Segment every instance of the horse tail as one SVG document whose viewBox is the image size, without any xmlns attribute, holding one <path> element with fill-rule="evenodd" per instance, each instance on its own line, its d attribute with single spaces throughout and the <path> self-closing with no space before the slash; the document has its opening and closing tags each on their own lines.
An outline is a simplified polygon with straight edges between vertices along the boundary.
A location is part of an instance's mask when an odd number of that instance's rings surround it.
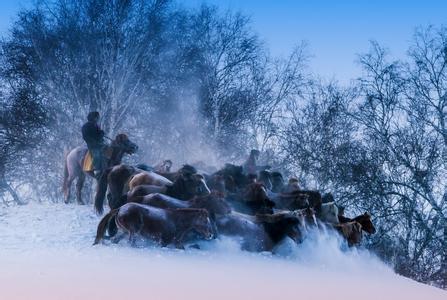
<svg viewBox="0 0 447 300">
<path fill-rule="evenodd" d="M 108 176 L 112 168 L 107 168 L 109 169 L 104 170 L 97 184 L 97 191 L 95 197 L 95 204 L 94 204 L 97 214 L 100 215 L 103 213 L 103 207 L 104 199 L 106 194 L 108 182 Z"/>
<path fill-rule="evenodd" d="M 94 243 L 92 244 L 94 245 L 98 244 L 104 237 L 106 231 L 108 227 L 109 222 L 113 219 L 114 220 L 119 210 L 120 209 L 113 209 L 107 214 L 103 217 L 99 223 L 97 228 L 97 232 Z"/>
</svg>

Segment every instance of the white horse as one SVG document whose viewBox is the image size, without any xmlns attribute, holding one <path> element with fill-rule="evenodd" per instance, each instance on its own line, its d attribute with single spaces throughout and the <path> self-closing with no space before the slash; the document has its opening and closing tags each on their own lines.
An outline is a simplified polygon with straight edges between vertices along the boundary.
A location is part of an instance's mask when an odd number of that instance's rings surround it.
<svg viewBox="0 0 447 300">
<path fill-rule="evenodd" d="M 88 150 L 86 146 L 78 146 L 69 152 L 65 159 L 63 190 L 65 203 L 68 203 L 70 199 L 70 190 L 73 182 L 77 177 L 76 192 L 77 204 L 84 204 L 81 194 L 86 174 L 94 177 L 93 171 L 84 171 L 83 168 L 84 160 Z M 124 154 L 132 154 L 137 151 L 138 147 L 135 143 L 131 142 L 126 134 L 118 134 L 111 144 L 105 151 L 106 153 L 106 166 L 109 167 L 120 164 Z"/>
</svg>

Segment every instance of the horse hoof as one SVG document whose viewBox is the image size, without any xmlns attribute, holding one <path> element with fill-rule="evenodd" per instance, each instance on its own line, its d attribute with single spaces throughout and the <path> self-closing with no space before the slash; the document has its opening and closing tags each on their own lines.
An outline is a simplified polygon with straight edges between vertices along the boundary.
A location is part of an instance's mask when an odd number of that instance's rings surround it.
<svg viewBox="0 0 447 300">
<path fill-rule="evenodd" d="M 200 250 L 201 249 L 199 245 L 197 244 L 192 244 L 194 245 L 190 245 L 189 248 L 191 249 L 195 249 Z"/>
</svg>

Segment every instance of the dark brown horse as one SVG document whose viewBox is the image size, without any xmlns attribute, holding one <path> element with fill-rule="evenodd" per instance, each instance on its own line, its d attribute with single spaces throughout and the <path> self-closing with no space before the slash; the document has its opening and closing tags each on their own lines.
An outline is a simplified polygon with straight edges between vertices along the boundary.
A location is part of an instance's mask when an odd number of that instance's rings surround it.
<svg viewBox="0 0 447 300">
<path fill-rule="evenodd" d="M 275 205 L 275 203 L 271 201 L 263 184 L 255 182 L 247 185 L 244 190 L 238 193 L 231 195 L 229 198 L 234 210 L 243 213 L 254 215 L 258 213 L 264 214 L 265 213 L 273 214 L 273 208 Z"/>
<path fill-rule="evenodd" d="M 86 146 L 79 146 L 69 152 L 65 159 L 64 175 L 63 190 L 65 203 L 68 203 L 70 199 L 70 192 L 73 181 L 77 178 L 76 191 L 76 196 L 78 204 L 84 204 L 81 196 L 86 174 L 93 177 L 93 171 L 85 172 L 83 170 L 83 163 L 88 150 Z M 106 163 L 108 167 L 114 166 L 120 164 L 124 154 L 132 154 L 137 151 L 138 147 L 135 143 L 131 142 L 126 134 L 118 134 L 105 151 Z"/>
<path fill-rule="evenodd" d="M 216 225 L 218 234 L 220 235 L 233 237 L 239 239 L 243 250 L 255 252 L 270 251 L 284 238 L 288 236 L 295 240 L 300 238 L 295 229 L 300 222 L 298 218 L 292 215 L 278 215 L 273 218 L 266 218 L 246 215 L 239 213 L 232 213 L 227 215 L 221 215 L 216 217 Z"/>
<path fill-rule="evenodd" d="M 150 178 L 152 183 L 162 187 L 163 183 L 172 184 L 172 182 L 151 171 L 147 171 L 140 168 L 122 164 L 106 169 L 103 173 L 98 184 L 98 188 L 95 197 L 95 209 L 98 214 L 103 214 L 103 205 L 107 190 L 109 191 L 108 197 L 110 208 L 117 208 L 124 203 L 121 198 L 125 194 L 130 190 L 130 184 L 135 177 L 137 177 L 134 183 L 134 186 L 138 184 L 139 179 L 143 180 L 147 180 L 146 176 Z"/>
<path fill-rule="evenodd" d="M 178 177 L 182 176 L 185 177 L 193 175 L 198 173 L 196 168 L 190 165 L 186 164 L 179 169 L 175 172 L 170 172 L 154 171 L 158 174 L 172 181 L 175 181 Z"/>
<path fill-rule="evenodd" d="M 128 203 L 117 209 L 115 209 L 108 213 L 99 223 L 94 244 L 98 244 L 104 236 L 108 224 L 113 218 L 117 226 L 129 235 L 129 240 L 133 245 L 136 235 L 140 235 L 145 238 L 153 240 L 163 247 L 173 244 L 178 248 L 183 248 L 184 237 L 190 232 L 194 231 L 198 233 L 205 239 L 211 239 L 213 235 L 211 222 L 207 211 L 203 209 L 181 208 L 183 209 L 162 209 L 136 203 Z"/>
<path fill-rule="evenodd" d="M 225 195 L 227 194 L 224 176 L 219 174 L 215 174 L 208 176 L 206 182 L 211 191 L 216 191 L 221 193 Z"/>
<path fill-rule="evenodd" d="M 277 208 L 284 209 L 293 210 L 302 209 L 308 207 L 314 208 L 318 211 L 320 209 L 322 202 L 322 197 L 319 191 L 305 190 L 295 190 L 291 192 L 272 193 L 272 200 L 276 203 Z"/>
<path fill-rule="evenodd" d="M 141 169 L 130 166 L 124 164 L 120 164 L 111 168 L 106 169 L 103 173 L 98 183 L 98 188 L 96 192 L 95 199 L 95 209 L 98 214 L 102 214 L 104 209 L 103 205 L 107 190 L 109 190 L 108 196 L 109 203 L 118 203 L 123 194 L 129 190 L 129 182 L 135 174 L 143 172 Z M 118 204 L 114 209 L 119 207 Z"/>
<path fill-rule="evenodd" d="M 280 221 L 284 222 L 290 218 L 299 220 L 296 226 L 290 226 L 284 231 L 282 231 L 281 239 L 287 236 L 289 237 L 297 243 L 302 242 L 308 232 L 309 227 L 312 227 L 317 225 L 314 209 L 310 208 L 303 209 L 292 211 L 280 211 L 273 214 L 256 214 L 256 220 L 261 221 L 267 224 L 275 223 Z M 278 227 L 269 230 L 285 230 L 280 227 Z M 276 235 L 278 238 L 279 240 L 279 235 Z M 279 242 L 280 240 L 276 241 Z"/>
<path fill-rule="evenodd" d="M 251 182 L 248 176 L 243 173 L 243 167 L 231 164 L 225 164 L 224 168 L 223 168 L 212 175 L 219 175 L 223 177 L 225 184 L 226 190 L 230 192 L 234 193 L 241 189 L 243 189 Z"/>
<path fill-rule="evenodd" d="M 284 187 L 284 179 L 281 173 L 279 172 L 271 172 L 272 190 L 273 193 L 278 193 L 282 191 Z"/>
</svg>

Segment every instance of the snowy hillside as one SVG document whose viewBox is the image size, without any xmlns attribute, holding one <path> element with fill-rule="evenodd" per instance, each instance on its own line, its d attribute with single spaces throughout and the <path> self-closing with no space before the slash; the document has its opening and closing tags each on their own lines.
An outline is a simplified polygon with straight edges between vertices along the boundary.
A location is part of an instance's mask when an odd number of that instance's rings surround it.
<svg viewBox="0 0 447 300">
<path fill-rule="evenodd" d="M 359 297 L 363 299 L 447 299 L 447 292 L 395 275 L 391 270 L 368 253 L 361 251 L 342 252 L 336 239 L 323 234 L 297 248 L 286 244 L 277 251 L 284 255 L 254 254 L 239 251 L 236 241 L 222 240 L 204 244 L 204 250 L 187 250 L 161 249 L 148 246 L 132 248 L 125 242 L 113 246 L 108 244 L 91 247 L 98 219 L 89 206 L 31 204 L 26 206 L 7 208 L 0 213 L 0 264 L 2 268 L 0 275 L 0 299 L 166 299 L 274 299 L 280 297 L 286 299 L 346 299 Z"/>
</svg>

